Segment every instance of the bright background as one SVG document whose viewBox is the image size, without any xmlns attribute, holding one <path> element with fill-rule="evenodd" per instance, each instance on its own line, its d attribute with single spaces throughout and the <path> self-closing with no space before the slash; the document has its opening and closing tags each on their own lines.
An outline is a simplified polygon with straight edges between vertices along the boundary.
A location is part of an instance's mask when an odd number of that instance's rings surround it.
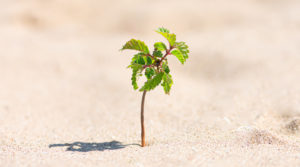
<svg viewBox="0 0 300 167">
<path fill-rule="evenodd" d="M 300 126 L 300 4 L 300 0 L 187 0 L 183 1 L 175 0 L 123 0 L 0 0 L 0 166 L 168 166 L 299 166 L 300 162 Z M 164 94 L 161 88 L 147 94 L 145 112 L 146 136 L 149 146 L 145 148 L 140 148 L 140 126 L 139 116 L 141 93 L 132 90 L 130 78 L 131 72 L 127 67 L 134 51 L 118 51 L 126 41 L 132 38 L 143 40 L 152 48 L 153 42 L 165 40 L 153 30 L 162 26 L 169 29 L 176 34 L 178 40 L 187 42 L 190 47 L 190 57 L 184 67 L 174 57 L 169 59 L 174 82 L 170 97 Z"/>
</svg>

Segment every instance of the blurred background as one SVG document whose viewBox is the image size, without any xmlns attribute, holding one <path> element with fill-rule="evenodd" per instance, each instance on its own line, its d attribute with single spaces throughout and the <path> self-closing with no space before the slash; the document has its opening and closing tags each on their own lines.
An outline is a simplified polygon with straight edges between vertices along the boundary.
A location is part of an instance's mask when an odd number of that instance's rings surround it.
<svg viewBox="0 0 300 167">
<path fill-rule="evenodd" d="M 160 1 L 156 0 L 151 1 L 143 0 L 129 0 L 125 1 L 119 0 L 104 1 L 90 0 L 25 0 L 21 1 L 17 0 L 7 1 L 1 0 L 2 9 L 1 14 L 1 27 L 13 26 L 16 29 L 25 29 L 35 31 L 46 31 L 66 33 L 103 34 L 129 34 L 142 35 L 149 34 L 151 30 L 155 29 L 159 26 L 166 26 L 179 34 L 186 33 L 199 33 L 209 31 L 213 31 L 241 29 L 263 30 L 278 29 L 282 28 L 297 29 L 299 25 L 298 3 L 297 0 L 248 0 L 244 1 L 232 0 L 226 2 L 219 0 L 206 1 L 202 0 L 198 1 L 194 0 L 183 1 L 173 0 Z"/>
<path fill-rule="evenodd" d="M 139 143 L 139 109 L 141 94 L 132 90 L 130 78 L 131 72 L 127 67 L 134 52 L 128 51 L 120 52 L 119 50 L 125 42 L 132 38 L 143 40 L 152 49 L 153 42 L 166 40 L 154 31 L 157 27 L 164 27 L 175 33 L 179 41 L 184 41 L 190 46 L 190 57 L 184 67 L 174 58 L 170 58 L 170 66 L 174 81 L 170 96 L 166 96 L 160 88 L 148 94 L 146 99 L 147 140 L 155 146 L 164 147 L 164 143 L 172 144 L 173 148 L 188 146 L 192 142 L 201 142 L 222 133 L 229 134 L 235 129 L 241 126 L 254 126 L 279 135 L 299 136 L 300 122 L 300 78 L 300 0 L 166 0 L 162 1 L 156 0 L 0 0 L 0 144 L 9 152 L 21 149 L 35 150 L 46 149 L 49 144 L 78 141 L 85 142 L 91 141 L 102 142 L 117 140 L 123 143 Z M 274 154 L 273 160 L 283 162 Z M 30 154 L 25 160 L 31 159 Z M 294 137 L 290 140 L 300 140 Z M 165 152 L 171 151 L 168 147 Z"/>
</svg>

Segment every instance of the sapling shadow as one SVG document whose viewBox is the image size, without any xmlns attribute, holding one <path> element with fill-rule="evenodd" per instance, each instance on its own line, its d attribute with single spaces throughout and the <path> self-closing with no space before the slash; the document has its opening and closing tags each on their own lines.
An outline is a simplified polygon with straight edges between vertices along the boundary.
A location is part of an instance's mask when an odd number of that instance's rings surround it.
<svg viewBox="0 0 300 167">
<path fill-rule="evenodd" d="M 121 50 L 129 49 L 138 51 L 140 52 L 134 55 L 130 64 L 128 67 L 132 69 L 132 75 L 131 79 L 134 90 L 136 90 L 139 88 L 137 82 L 138 78 L 144 74 L 147 80 L 144 84 L 139 90 L 139 91 L 143 92 L 142 96 L 141 109 L 141 146 L 144 147 L 145 145 L 145 138 L 144 115 L 144 107 L 146 92 L 155 89 L 160 84 L 163 88 L 165 93 L 169 94 L 171 87 L 173 84 L 172 76 L 171 76 L 167 58 L 168 55 L 174 55 L 183 65 L 188 57 L 189 50 L 187 45 L 183 42 L 176 42 L 176 35 L 172 33 L 167 29 L 163 28 L 159 28 L 155 31 L 165 37 L 168 42 L 168 46 L 162 42 L 156 42 L 154 45 L 154 50 L 151 54 L 147 45 L 143 41 L 132 39 L 123 46 Z"/>
<path fill-rule="evenodd" d="M 137 145 L 135 144 L 127 144 L 125 145 L 118 141 L 109 141 L 111 142 L 94 143 L 96 142 L 91 143 L 85 142 L 75 142 L 71 143 L 55 144 L 51 144 L 50 143 L 49 148 L 56 147 L 67 147 L 66 150 L 66 151 L 83 152 L 97 151 L 114 150 L 125 148 L 126 146 L 133 145 Z"/>
</svg>

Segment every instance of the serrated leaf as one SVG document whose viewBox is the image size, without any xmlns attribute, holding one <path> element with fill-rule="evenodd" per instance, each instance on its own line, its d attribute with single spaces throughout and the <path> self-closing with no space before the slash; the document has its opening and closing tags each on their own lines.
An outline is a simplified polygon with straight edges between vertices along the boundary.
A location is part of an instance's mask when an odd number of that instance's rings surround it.
<svg viewBox="0 0 300 167">
<path fill-rule="evenodd" d="M 165 32 L 169 33 L 169 30 L 165 28 L 161 27 L 156 30 L 160 32 Z"/>
<path fill-rule="evenodd" d="M 140 51 L 146 54 L 149 54 L 149 50 L 147 45 L 142 41 L 134 39 L 129 40 L 131 41 L 126 42 L 126 43 L 122 48 L 121 50 L 129 49 L 134 50 Z"/>
<path fill-rule="evenodd" d="M 162 78 L 164 74 L 165 73 L 161 72 L 157 74 L 151 79 L 149 79 L 145 82 L 144 86 L 139 90 L 142 91 L 146 90 L 148 91 L 152 90 L 161 83 Z"/>
<path fill-rule="evenodd" d="M 145 57 L 146 61 L 146 65 L 151 65 L 153 61 L 152 61 L 151 57 L 147 56 Z"/>
<path fill-rule="evenodd" d="M 153 52 L 153 56 L 158 57 L 162 57 L 163 55 L 163 53 L 162 52 L 158 50 L 154 50 Z"/>
<path fill-rule="evenodd" d="M 146 64 L 145 61 L 144 57 L 140 55 L 138 55 L 136 61 L 137 64 L 144 65 Z"/>
<path fill-rule="evenodd" d="M 139 54 L 137 54 L 133 56 L 131 60 L 131 64 L 133 64 L 137 63 L 138 55 Z"/>
<path fill-rule="evenodd" d="M 142 68 L 142 65 L 137 64 L 133 64 L 132 66 L 131 64 L 132 71 L 132 75 L 131 79 L 132 81 L 132 85 L 134 89 L 134 90 L 138 89 L 137 78 L 137 76 L 140 72 Z"/>
<path fill-rule="evenodd" d="M 133 70 L 132 73 L 132 77 L 131 77 L 133 89 L 136 90 L 138 89 L 137 80 L 137 70 Z"/>
<path fill-rule="evenodd" d="M 154 48 L 159 51 L 163 51 L 167 49 L 166 45 L 162 42 L 157 42 L 154 44 Z"/>
<path fill-rule="evenodd" d="M 171 34 L 170 35 L 169 30 L 163 28 L 159 28 L 159 29 L 155 31 L 165 37 L 168 41 L 171 47 L 172 46 L 175 44 L 176 40 L 176 35 L 175 34 Z"/>
<path fill-rule="evenodd" d="M 155 74 L 155 70 L 152 68 L 146 68 L 145 73 L 145 77 L 146 75 L 147 79 L 151 79 L 151 77 Z"/>
<path fill-rule="evenodd" d="M 186 59 L 190 56 L 188 56 L 189 51 L 188 46 L 184 43 L 186 42 L 176 42 L 175 45 L 176 49 L 177 47 L 180 52 L 181 52 L 185 59 Z"/>
<path fill-rule="evenodd" d="M 172 54 L 177 57 L 178 61 L 179 60 L 183 65 L 185 61 L 185 58 L 184 57 L 180 51 L 176 49 L 176 50 L 171 51 Z"/>
<path fill-rule="evenodd" d="M 164 90 L 165 93 L 168 94 L 169 94 L 171 88 L 173 84 L 172 76 L 170 74 L 164 73 L 163 78 L 162 77 L 163 83 L 161 85 L 163 86 Z"/>
<path fill-rule="evenodd" d="M 167 73 L 167 75 L 170 71 L 169 66 L 165 63 L 162 64 L 163 71 Z"/>
<path fill-rule="evenodd" d="M 139 64 L 141 62 L 139 62 L 142 55 L 144 55 L 144 53 L 140 53 L 136 54 L 132 57 L 131 62 L 131 63 L 127 68 L 134 66 L 135 64 Z"/>
</svg>

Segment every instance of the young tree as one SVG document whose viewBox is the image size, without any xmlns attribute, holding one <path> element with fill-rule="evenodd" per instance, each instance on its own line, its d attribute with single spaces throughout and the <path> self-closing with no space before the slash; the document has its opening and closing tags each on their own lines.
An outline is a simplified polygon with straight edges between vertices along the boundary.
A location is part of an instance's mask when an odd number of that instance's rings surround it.
<svg viewBox="0 0 300 167">
<path fill-rule="evenodd" d="M 129 49 L 138 51 L 140 52 L 134 55 L 130 64 L 128 67 L 132 69 L 132 75 L 131 79 L 134 90 L 136 90 L 139 88 L 137 82 L 138 78 L 144 74 L 147 80 L 144 84 L 139 90 L 139 91 L 143 92 L 141 106 L 141 146 L 144 147 L 145 145 L 145 139 L 144 116 L 144 104 L 146 92 L 154 89 L 160 84 L 163 88 L 165 93 L 169 94 L 173 82 L 172 78 L 168 64 L 167 55 L 174 55 L 183 65 L 188 57 L 189 50 L 187 45 L 183 42 L 177 42 L 175 34 L 169 32 L 169 30 L 165 28 L 159 28 L 155 31 L 165 37 L 168 42 L 168 46 L 162 42 L 156 42 L 154 45 L 154 50 L 151 54 L 147 45 L 143 41 L 132 39 L 123 46 L 121 50 Z"/>
</svg>

